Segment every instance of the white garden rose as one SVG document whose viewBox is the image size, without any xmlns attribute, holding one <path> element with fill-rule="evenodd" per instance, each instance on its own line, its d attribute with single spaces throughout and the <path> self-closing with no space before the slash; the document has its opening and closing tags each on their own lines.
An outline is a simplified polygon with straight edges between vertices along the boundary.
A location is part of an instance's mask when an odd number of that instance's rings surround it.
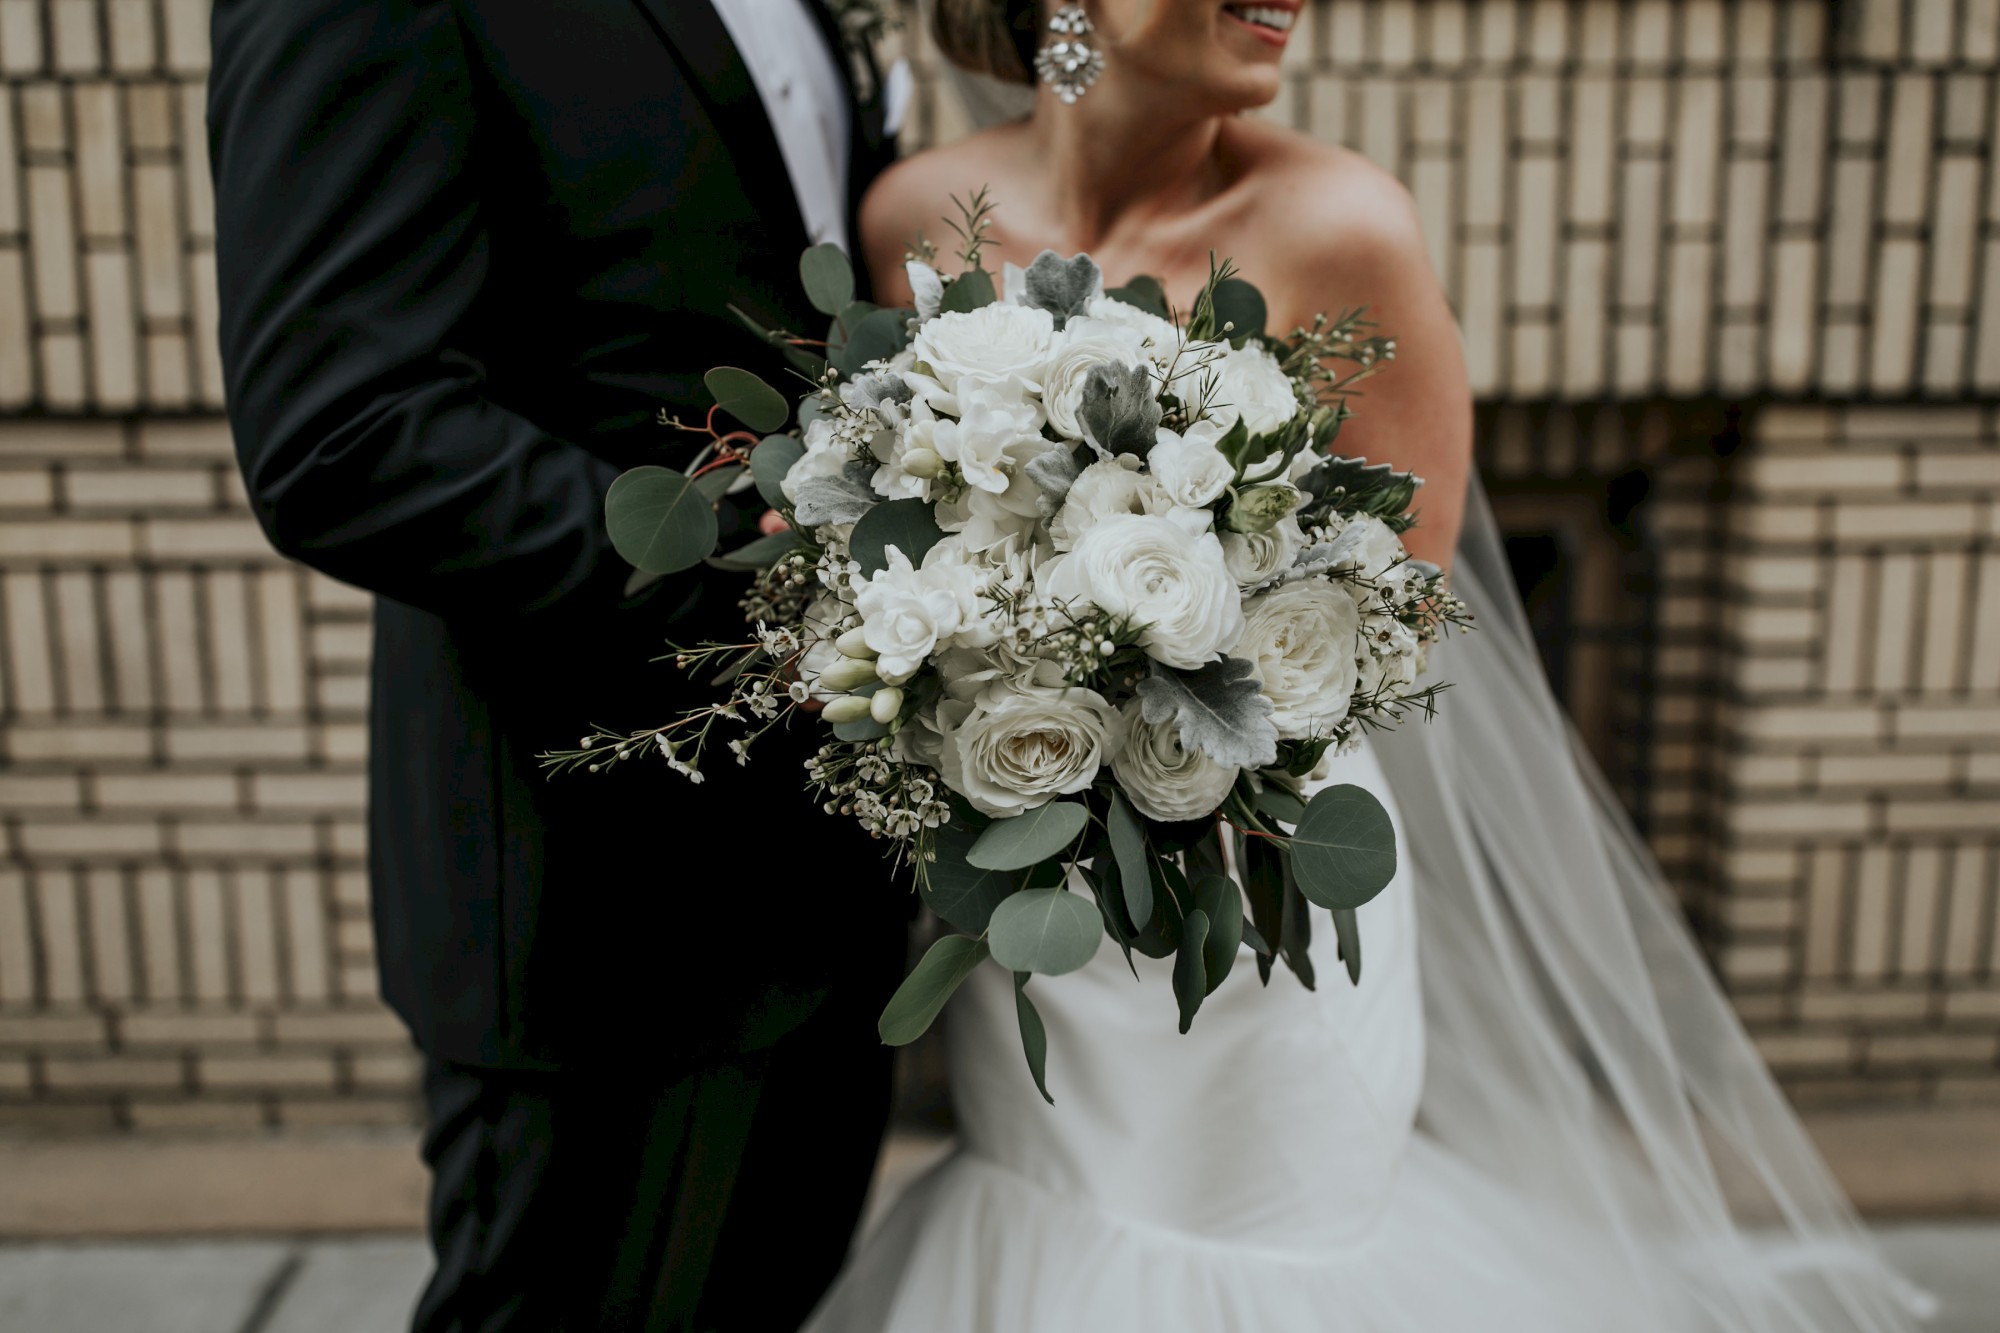
<svg viewBox="0 0 2000 1333">
<path fill-rule="evenodd" d="M 1169 360 L 1182 345 L 1181 331 L 1169 321 L 1112 297 L 1101 295 L 1093 298 L 1086 308 L 1087 318 L 1120 326 L 1136 332 L 1144 341 L 1150 354 Z"/>
<path fill-rule="evenodd" d="M 1138 331 L 1113 322 L 1081 316 L 1070 320 L 1058 335 L 1043 378 L 1043 399 L 1050 423 L 1064 437 L 1081 442 L 1085 437 L 1077 413 L 1081 405 L 1085 379 L 1093 368 L 1107 362 L 1128 366 L 1147 360 L 1146 337 Z"/>
<path fill-rule="evenodd" d="M 1226 566 L 1242 590 L 1250 592 L 1276 579 L 1292 566 L 1303 544 L 1303 538 L 1297 519 L 1287 516 L 1263 533 L 1222 532 L 1221 538 Z"/>
<path fill-rule="evenodd" d="M 1182 434 L 1163 427 L 1158 430 L 1158 441 L 1148 453 L 1147 460 L 1152 474 L 1169 497 L 1178 505 L 1194 508 L 1207 506 L 1220 497 L 1236 478 L 1235 468 L 1215 447 L 1224 432 L 1214 421 L 1201 421 L 1193 424 Z"/>
<path fill-rule="evenodd" d="M 971 703 L 947 699 L 937 709 L 944 736 L 938 765 L 945 782 L 983 813 L 996 818 L 1014 817 L 1059 796 L 1086 790 L 1095 780 L 1101 767 L 1115 757 L 1125 743 L 1125 721 L 1118 711 L 1094 691 L 1080 688 L 1052 689 L 998 686 Z"/>
<path fill-rule="evenodd" d="M 1213 660 L 1234 643 L 1243 630 L 1239 591 L 1225 564 L 1220 543 L 1212 532 L 1190 533 L 1185 524 L 1168 515 L 1114 515 L 1099 520 L 1084 533 L 1069 553 L 1049 567 L 1043 584 L 1051 598 L 1076 605 L 1089 604 L 1147 627 L 1138 642 L 1151 656 L 1169 666 L 1191 669 Z"/>
<path fill-rule="evenodd" d="M 961 414 L 957 420 L 937 417 L 929 432 L 929 447 L 945 461 L 956 464 L 967 485 L 994 493 L 1007 491 L 1012 483 L 1010 450 L 1029 445 L 1038 453 L 1046 442 L 1040 433 L 1043 415 L 1027 393 L 1025 383 L 1014 376 L 994 378 L 969 374 L 961 377 L 954 394 Z"/>
<path fill-rule="evenodd" d="M 867 580 L 857 580 L 855 606 L 862 618 L 863 637 L 869 648 L 878 655 L 877 670 L 882 680 L 894 686 L 914 676 L 942 641 L 958 633 L 963 622 L 964 604 L 954 583 L 913 566 L 901 549 L 890 547 L 887 566 Z"/>
<path fill-rule="evenodd" d="M 1278 429 L 1302 410 L 1291 379 L 1286 375 L 1274 357 L 1260 345 L 1252 341 L 1241 348 L 1229 349 L 1198 372 L 1194 382 L 1208 391 L 1209 417 L 1227 431 L 1240 417 L 1253 437 Z M 1190 390 L 1193 400 L 1199 401 L 1200 389 Z"/>
<path fill-rule="evenodd" d="M 1352 598 L 1342 587 L 1318 578 L 1294 582 L 1252 599 L 1246 607 L 1244 630 L 1231 655 L 1249 661 L 1273 707 L 1272 720 L 1282 739 L 1322 737 L 1347 718 L 1358 677 L 1358 658 L 1368 653 L 1360 638 L 1361 618 Z"/>
<path fill-rule="evenodd" d="M 1216 811 L 1233 786 L 1240 769 L 1216 762 L 1200 751 L 1184 748 L 1176 723 L 1153 724 L 1146 721 L 1139 701 L 1133 698 L 1123 709 L 1128 738 L 1111 765 L 1124 793 L 1143 816 L 1173 823 L 1203 818 Z"/>
<path fill-rule="evenodd" d="M 1039 391 L 1055 335 L 1053 317 L 1047 311 L 1032 307 L 994 303 L 969 312 L 946 312 L 921 326 L 912 344 L 917 358 L 947 391 L 956 392 L 960 378 L 971 375 L 993 380 L 1015 375 Z"/>
</svg>

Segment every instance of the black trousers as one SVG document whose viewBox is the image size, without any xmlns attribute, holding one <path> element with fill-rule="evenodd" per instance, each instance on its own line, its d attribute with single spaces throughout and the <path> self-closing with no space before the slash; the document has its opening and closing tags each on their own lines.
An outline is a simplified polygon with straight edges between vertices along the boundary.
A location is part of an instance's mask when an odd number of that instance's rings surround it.
<svg viewBox="0 0 2000 1333">
<path fill-rule="evenodd" d="M 695 1071 L 648 1077 L 643 1050 L 628 1049 L 620 1068 L 566 1065 L 560 1072 L 498 1070 L 430 1061 L 424 1082 L 430 1122 L 423 1152 L 434 1176 L 429 1228 L 438 1267 L 415 1315 L 415 1333 L 594 1333 L 598 1330 L 788 1333 L 802 1323 L 839 1269 L 861 1212 L 890 1106 L 890 1051 L 878 1041 L 872 1003 L 832 1003 L 769 1049 L 720 1061 Z"/>
</svg>

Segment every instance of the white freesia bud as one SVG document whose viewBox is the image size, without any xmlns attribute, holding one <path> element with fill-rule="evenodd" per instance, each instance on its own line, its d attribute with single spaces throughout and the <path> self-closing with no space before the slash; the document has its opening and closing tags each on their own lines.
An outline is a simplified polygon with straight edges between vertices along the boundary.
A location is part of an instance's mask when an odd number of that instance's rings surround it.
<svg viewBox="0 0 2000 1333">
<path fill-rule="evenodd" d="M 829 724 L 842 724 L 860 721 L 871 716 L 872 700 L 868 697 L 847 695 L 828 703 L 823 710 L 823 716 Z"/>
<path fill-rule="evenodd" d="M 848 657 L 837 661 L 822 672 L 819 679 L 820 685 L 827 690 L 844 693 L 878 678 L 875 661 Z"/>
<path fill-rule="evenodd" d="M 835 648 L 846 657 L 857 659 L 872 660 L 878 655 L 867 645 L 864 630 L 858 626 L 841 634 L 834 642 Z"/>
<path fill-rule="evenodd" d="M 874 694 L 870 700 L 870 715 L 877 724 L 888 725 L 900 715 L 905 696 L 904 690 L 897 687 L 885 687 Z"/>
</svg>

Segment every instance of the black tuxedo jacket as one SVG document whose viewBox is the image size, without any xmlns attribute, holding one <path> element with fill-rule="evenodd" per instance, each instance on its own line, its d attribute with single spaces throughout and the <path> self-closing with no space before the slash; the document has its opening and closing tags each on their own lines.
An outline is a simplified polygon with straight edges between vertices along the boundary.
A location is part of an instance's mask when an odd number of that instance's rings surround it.
<svg viewBox="0 0 2000 1333">
<path fill-rule="evenodd" d="M 700 375 L 720 363 L 782 375 L 776 356 L 726 312 L 732 301 L 777 325 L 818 335 L 796 275 L 806 237 L 776 141 L 748 73 L 707 0 L 215 0 L 209 115 L 229 413 L 254 509 L 279 551 L 378 595 L 372 682 L 370 860 L 383 991 L 433 1056 L 471 1063 L 536 1067 L 607 1051 L 670 1064 L 759 1047 L 804 1020 L 860 951 L 879 959 L 906 903 L 867 840 L 807 802 L 800 767 L 808 737 L 762 747 L 748 770 L 720 763 L 695 787 L 650 759 L 598 776 L 545 777 L 535 754 L 574 745 L 587 726 L 648 727 L 709 689 L 649 660 L 675 641 L 743 633 L 735 603 L 745 579 L 702 569 L 626 599 L 628 568 L 608 546 L 601 500 L 623 467 L 685 460 L 692 444 L 653 423 L 662 406 L 697 421 L 707 406 Z M 887 160 L 878 105 L 858 104 L 851 176 L 857 192 Z"/>
</svg>

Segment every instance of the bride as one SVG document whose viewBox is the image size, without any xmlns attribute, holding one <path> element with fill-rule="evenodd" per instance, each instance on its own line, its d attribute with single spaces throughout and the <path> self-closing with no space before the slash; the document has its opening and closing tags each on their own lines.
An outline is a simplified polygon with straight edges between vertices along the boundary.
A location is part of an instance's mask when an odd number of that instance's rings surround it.
<svg viewBox="0 0 2000 1333">
<path fill-rule="evenodd" d="M 987 187 L 999 207 L 991 239 L 1002 260 L 1025 266 L 1042 249 L 1090 253 L 1113 280 L 1152 273 L 1184 309 L 1207 276 L 1210 251 L 1233 258 L 1271 303 L 1269 328 L 1290 329 L 1323 309 L 1365 306 L 1402 353 L 1369 387 L 1338 447 L 1427 477 L 1411 553 L 1447 567 L 1480 624 L 1434 654 L 1450 689 L 1435 723 L 1410 725 L 1335 762 L 1330 780 L 1370 787 L 1396 818 L 1403 864 L 1395 882 L 1360 913 L 1367 962 L 1354 982 L 1324 927 L 1311 948 L 1318 988 L 1239 965 L 1183 1037 L 1163 997 L 1171 966 L 1103 949 L 1084 971 L 1037 981 L 1037 1002 L 1049 1030 L 1048 1107 L 1019 1056 L 1012 978 L 990 962 L 961 989 L 946 1016 L 960 1149 L 905 1194 L 807 1325 L 815 1333 L 1166 1330 L 1566 1333 L 1905 1329 L 1921 1299 L 1881 1265 L 1705 970 L 1643 849 L 1572 742 L 1542 677 L 1471 467 L 1471 400 L 1453 321 L 1403 188 L 1359 156 L 1238 115 L 1278 94 L 1279 59 L 1301 0 L 1094 0 L 1059 16 L 1103 62 L 1041 88 L 1030 116 L 908 160 L 881 179 L 863 204 L 863 245 L 880 295 L 906 298 L 903 243 L 922 230 L 939 233 L 946 200 Z M 938 0 L 939 44 L 962 67 L 1026 84 L 1045 18 L 1028 0 Z"/>
</svg>

